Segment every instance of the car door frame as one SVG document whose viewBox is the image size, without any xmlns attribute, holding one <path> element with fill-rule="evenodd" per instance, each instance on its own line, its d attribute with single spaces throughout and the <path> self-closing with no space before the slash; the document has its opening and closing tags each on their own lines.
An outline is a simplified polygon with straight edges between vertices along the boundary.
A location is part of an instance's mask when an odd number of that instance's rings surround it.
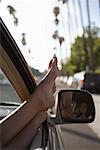
<svg viewBox="0 0 100 150">
<path fill-rule="evenodd" d="M 23 101 L 28 98 L 30 94 L 34 91 L 36 87 L 36 83 L 31 70 L 28 66 L 21 52 L 12 36 L 5 25 L 5 24 L 1 18 L 0 19 L 0 30 L 1 38 L 0 51 L 0 55 L 1 59 L 0 60 L 1 68 L 7 76 L 10 81 L 14 87 L 17 92 L 18 92 L 20 96 L 22 101 Z M 17 79 L 18 78 L 24 87 L 26 87 L 26 93 L 27 93 L 25 97 L 23 96 L 21 96 L 20 91 L 19 93 L 18 88 L 20 88 L 17 84 L 13 85 L 14 84 L 12 78 L 10 76 L 11 74 L 9 73 L 8 75 L 5 69 L 6 67 L 10 73 L 11 72 L 13 71 L 13 75 L 14 73 Z M 7 64 L 7 67 L 3 66 L 4 63 Z M 19 86 L 21 86 L 20 84 L 19 82 Z M 10 62 L 10 66 L 9 64 Z M 21 88 L 23 88 L 22 86 Z M 24 93 L 25 95 L 25 92 Z"/>
</svg>

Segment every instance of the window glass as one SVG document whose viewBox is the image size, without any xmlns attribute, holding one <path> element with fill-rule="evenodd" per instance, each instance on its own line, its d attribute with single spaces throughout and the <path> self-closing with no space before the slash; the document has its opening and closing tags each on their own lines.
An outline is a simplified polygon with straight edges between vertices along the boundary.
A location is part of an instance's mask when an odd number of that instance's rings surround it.
<svg viewBox="0 0 100 150">
<path fill-rule="evenodd" d="M 16 102 L 21 103 L 21 100 L 14 89 L 10 82 L 7 78 L 3 71 L 0 69 L 0 103 L 3 102 L 13 102 L 11 103 Z"/>
</svg>

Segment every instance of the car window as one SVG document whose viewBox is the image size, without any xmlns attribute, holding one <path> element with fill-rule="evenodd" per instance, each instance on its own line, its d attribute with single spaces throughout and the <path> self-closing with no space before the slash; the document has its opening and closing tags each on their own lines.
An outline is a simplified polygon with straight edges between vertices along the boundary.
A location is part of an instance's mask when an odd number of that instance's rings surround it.
<svg viewBox="0 0 100 150">
<path fill-rule="evenodd" d="M 0 103 L 5 102 L 10 102 L 15 103 L 16 102 L 21 103 L 21 100 L 17 94 L 14 88 L 4 73 L 0 68 Z"/>
</svg>

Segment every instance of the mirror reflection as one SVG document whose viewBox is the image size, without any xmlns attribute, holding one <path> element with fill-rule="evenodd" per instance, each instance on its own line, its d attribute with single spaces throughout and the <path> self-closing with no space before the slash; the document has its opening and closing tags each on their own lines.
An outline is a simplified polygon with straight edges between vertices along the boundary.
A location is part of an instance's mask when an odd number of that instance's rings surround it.
<svg viewBox="0 0 100 150">
<path fill-rule="evenodd" d="M 86 122 L 90 120 L 93 120 L 94 114 L 94 106 L 92 98 L 90 94 L 86 92 L 80 91 L 61 91 L 59 95 L 59 104 L 61 116 L 64 122 L 65 121 L 80 122 L 86 121 Z"/>
</svg>

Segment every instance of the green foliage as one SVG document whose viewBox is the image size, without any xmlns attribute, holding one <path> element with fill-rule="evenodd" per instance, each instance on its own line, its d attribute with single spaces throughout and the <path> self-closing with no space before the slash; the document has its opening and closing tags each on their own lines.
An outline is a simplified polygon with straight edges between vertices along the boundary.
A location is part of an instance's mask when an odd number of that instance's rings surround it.
<svg viewBox="0 0 100 150">
<path fill-rule="evenodd" d="M 96 69 L 96 73 L 99 74 L 100 74 L 100 67 Z"/>
<path fill-rule="evenodd" d="M 94 52 L 95 58 L 95 62 L 96 70 L 99 66 L 100 68 L 100 38 L 95 38 L 94 43 Z"/>
<path fill-rule="evenodd" d="M 66 64 L 63 64 L 63 71 L 66 72 L 67 75 L 73 75 L 74 73 L 82 71 L 86 69 L 88 65 L 88 67 L 90 72 L 91 72 L 91 56 L 90 47 L 89 47 L 90 45 L 89 32 L 87 27 L 85 30 L 85 36 L 86 36 L 85 40 L 86 44 L 87 52 L 85 50 L 83 46 L 83 37 L 80 37 L 78 36 L 75 41 L 71 48 L 71 55 L 69 59 L 69 60 L 66 61 Z M 91 32 L 93 40 L 93 50 L 94 60 L 95 72 L 100 72 L 100 28 L 96 27 L 94 27 Z"/>
</svg>

